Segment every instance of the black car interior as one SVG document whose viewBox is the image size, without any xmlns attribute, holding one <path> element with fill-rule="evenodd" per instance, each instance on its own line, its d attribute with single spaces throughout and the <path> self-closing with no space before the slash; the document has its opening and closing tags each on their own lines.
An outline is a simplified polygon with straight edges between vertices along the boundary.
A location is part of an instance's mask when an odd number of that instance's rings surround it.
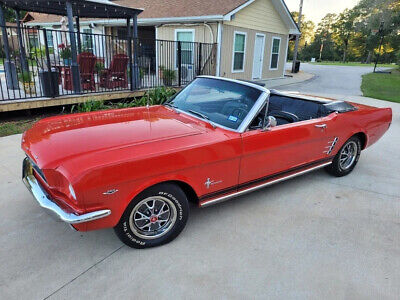
<svg viewBox="0 0 400 300">
<path fill-rule="evenodd" d="M 351 104 L 341 101 L 337 101 L 333 102 L 329 101 L 326 102 L 322 101 L 316 101 L 286 96 L 286 95 L 271 93 L 269 98 L 268 115 L 276 118 L 278 126 L 281 125 L 302 121 L 319 118 L 326 116 L 333 112 L 344 112 L 356 109 Z M 250 126 L 250 129 L 257 129 L 262 127 L 263 122 L 265 115 L 265 106 L 256 118 L 255 118 Z"/>
</svg>

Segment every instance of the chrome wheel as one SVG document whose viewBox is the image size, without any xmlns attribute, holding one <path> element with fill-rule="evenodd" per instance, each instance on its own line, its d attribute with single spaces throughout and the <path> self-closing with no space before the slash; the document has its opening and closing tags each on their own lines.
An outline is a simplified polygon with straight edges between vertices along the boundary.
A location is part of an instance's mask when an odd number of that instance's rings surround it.
<svg viewBox="0 0 400 300">
<path fill-rule="evenodd" d="M 158 238 L 166 234 L 175 224 L 177 216 L 177 211 L 175 205 L 167 198 L 159 196 L 152 196 L 154 197 L 149 197 L 141 201 L 135 206 L 130 215 L 129 220 L 130 229 L 138 236 L 144 239 L 153 239 Z"/>
<path fill-rule="evenodd" d="M 345 145 L 341 151 L 339 158 L 339 162 L 340 168 L 343 170 L 347 170 L 355 163 L 358 152 L 358 147 L 356 142 L 352 141 L 349 142 L 349 143 Z"/>
</svg>

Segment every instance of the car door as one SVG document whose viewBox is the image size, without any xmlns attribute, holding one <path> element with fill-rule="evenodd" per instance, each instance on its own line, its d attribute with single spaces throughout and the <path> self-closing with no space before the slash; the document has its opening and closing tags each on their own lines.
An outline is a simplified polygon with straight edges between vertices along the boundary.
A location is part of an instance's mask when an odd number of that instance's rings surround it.
<svg viewBox="0 0 400 300">
<path fill-rule="evenodd" d="M 329 131 L 329 127 L 336 117 L 336 114 L 332 114 L 326 117 L 282 125 L 274 127 L 267 131 L 257 130 L 251 130 L 242 134 L 242 139 L 243 151 L 240 166 L 239 186 L 271 180 L 275 177 L 279 177 L 309 168 L 328 161 L 330 156 L 329 149 L 334 141 L 334 137 Z"/>
</svg>

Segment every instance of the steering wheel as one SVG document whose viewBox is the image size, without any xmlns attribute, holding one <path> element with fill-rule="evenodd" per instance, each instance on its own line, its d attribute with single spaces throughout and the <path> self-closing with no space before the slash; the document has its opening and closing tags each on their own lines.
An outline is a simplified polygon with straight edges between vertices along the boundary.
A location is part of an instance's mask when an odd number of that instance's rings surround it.
<svg viewBox="0 0 400 300">
<path fill-rule="evenodd" d="M 232 116 L 236 117 L 240 119 L 244 119 L 248 112 L 247 110 L 248 106 L 245 104 L 238 101 L 228 101 L 222 108 L 221 113 L 227 116 Z"/>
<path fill-rule="evenodd" d="M 299 121 L 299 117 L 296 115 L 292 113 L 284 111 L 272 111 L 267 114 L 270 116 L 272 116 L 278 119 L 283 119 L 290 123 L 298 122 Z"/>
<path fill-rule="evenodd" d="M 238 107 L 234 108 L 231 112 L 230 115 L 234 116 L 240 119 L 245 119 L 243 118 L 247 115 L 248 111 L 240 107 Z"/>
</svg>

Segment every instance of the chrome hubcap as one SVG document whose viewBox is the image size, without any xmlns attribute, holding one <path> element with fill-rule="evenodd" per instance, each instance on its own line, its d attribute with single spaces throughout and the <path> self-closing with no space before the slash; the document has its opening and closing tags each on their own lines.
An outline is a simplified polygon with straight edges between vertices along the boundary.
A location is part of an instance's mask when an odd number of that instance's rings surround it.
<svg viewBox="0 0 400 300">
<path fill-rule="evenodd" d="M 352 141 L 345 145 L 340 154 L 339 161 L 340 167 L 342 170 L 346 170 L 350 168 L 354 163 L 356 159 L 357 155 L 357 151 L 358 149 L 357 144 L 353 141 Z"/>
<path fill-rule="evenodd" d="M 172 228 L 176 221 L 177 213 L 176 207 L 173 205 L 172 201 L 167 198 L 159 196 L 155 196 L 144 199 L 135 206 L 130 215 L 129 221 L 130 229 L 138 236 L 144 239 L 153 239 L 158 238 L 164 235 Z"/>
</svg>

